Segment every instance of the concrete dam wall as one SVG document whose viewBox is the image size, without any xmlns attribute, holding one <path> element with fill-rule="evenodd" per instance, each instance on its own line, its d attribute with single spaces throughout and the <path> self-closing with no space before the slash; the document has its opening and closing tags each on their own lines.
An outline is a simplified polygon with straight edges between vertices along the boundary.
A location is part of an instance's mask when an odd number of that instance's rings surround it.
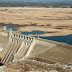
<svg viewBox="0 0 72 72">
<path fill-rule="evenodd" d="M 20 34 L 15 32 L 9 31 L 5 33 L 8 34 L 4 36 L 5 32 L 3 31 L 1 31 L 1 37 L 2 35 L 4 39 L 5 37 L 7 38 L 7 42 L 3 43 L 6 44 L 3 48 L 3 49 L 4 50 L 0 51 L 1 61 L 4 65 L 5 64 L 9 62 L 20 60 L 22 58 L 26 59 L 30 59 L 41 60 L 48 63 L 68 63 L 68 64 L 72 63 L 72 53 L 71 55 L 72 51 L 72 45 L 69 45 L 53 41 L 41 39 L 36 38 L 25 35 Z"/>
<path fill-rule="evenodd" d="M 10 62 L 16 57 L 18 59 L 22 57 L 23 56 L 25 56 L 28 50 L 34 39 L 31 37 L 26 36 L 19 34 L 17 34 L 11 31 L 10 32 L 9 30 L 8 35 L 5 36 L 9 39 L 7 40 L 9 40 L 7 45 L 3 51 L 1 55 L 1 60 L 2 58 L 1 62 L 5 64 L 6 63 Z M 1 31 L 2 34 L 0 34 L 4 36 L 5 32 L 2 33 Z"/>
</svg>

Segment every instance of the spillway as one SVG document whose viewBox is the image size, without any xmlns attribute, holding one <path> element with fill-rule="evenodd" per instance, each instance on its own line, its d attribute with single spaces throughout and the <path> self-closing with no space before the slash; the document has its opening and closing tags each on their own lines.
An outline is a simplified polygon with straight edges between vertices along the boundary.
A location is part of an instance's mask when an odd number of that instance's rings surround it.
<svg viewBox="0 0 72 72">
<path fill-rule="evenodd" d="M 72 45 L 64 44 L 66 43 L 61 43 L 49 40 L 39 39 L 41 38 L 36 38 L 25 35 L 20 34 L 12 31 L 4 32 L 5 31 L 1 32 L 0 31 L 0 36 L 4 36 L 3 37 L 8 39 L 6 40 L 5 38 L 5 42 L 1 42 L 4 44 L 3 49 L 4 50 L 0 51 L 1 63 L 5 64 L 13 61 L 14 62 L 21 59 L 22 58 L 27 59 L 31 59 L 40 60 L 44 61 L 48 63 L 50 62 L 51 63 L 63 63 L 67 64 L 65 63 L 69 64 L 72 63 Z M 0 47 L 2 47 L 1 44 Z"/>
</svg>

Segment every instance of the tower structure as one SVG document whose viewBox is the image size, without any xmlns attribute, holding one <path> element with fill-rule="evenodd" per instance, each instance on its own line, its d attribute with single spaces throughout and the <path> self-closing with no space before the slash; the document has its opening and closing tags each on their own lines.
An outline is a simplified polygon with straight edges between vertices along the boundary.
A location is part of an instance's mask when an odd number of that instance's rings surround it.
<svg viewBox="0 0 72 72">
<path fill-rule="evenodd" d="M 12 30 L 12 29 L 10 29 L 8 33 L 9 42 L 10 40 L 11 42 Z"/>
</svg>

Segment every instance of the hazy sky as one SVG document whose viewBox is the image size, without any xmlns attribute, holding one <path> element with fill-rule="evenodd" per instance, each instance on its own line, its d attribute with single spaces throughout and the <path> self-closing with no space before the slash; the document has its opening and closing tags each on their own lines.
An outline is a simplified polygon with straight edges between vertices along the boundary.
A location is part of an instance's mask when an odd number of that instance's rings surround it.
<svg viewBox="0 0 72 72">
<path fill-rule="evenodd" d="M 32 2 L 37 1 L 54 1 L 61 2 L 61 1 L 65 2 L 63 1 L 67 2 L 72 1 L 72 0 L 0 0 L 1 1 L 28 1 L 29 2 L 34 1 Z"/>
</svg>

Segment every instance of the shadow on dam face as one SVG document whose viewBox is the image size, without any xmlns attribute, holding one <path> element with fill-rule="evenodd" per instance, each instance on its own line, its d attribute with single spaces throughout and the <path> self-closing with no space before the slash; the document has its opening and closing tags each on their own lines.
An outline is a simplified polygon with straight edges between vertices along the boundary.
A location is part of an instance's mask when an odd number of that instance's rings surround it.
<svg viewBox="0 0 72 72">
<path fill-rule="evenodd" d="M 0 59 L 0 66 L 1 66 L 5 65 L 1 62 L 1 57 Z"/>
<path fill-rule="evenodd" d="M 0 66 L 3 66 L 4 64 L 0 62 Z"/>
</svg>

